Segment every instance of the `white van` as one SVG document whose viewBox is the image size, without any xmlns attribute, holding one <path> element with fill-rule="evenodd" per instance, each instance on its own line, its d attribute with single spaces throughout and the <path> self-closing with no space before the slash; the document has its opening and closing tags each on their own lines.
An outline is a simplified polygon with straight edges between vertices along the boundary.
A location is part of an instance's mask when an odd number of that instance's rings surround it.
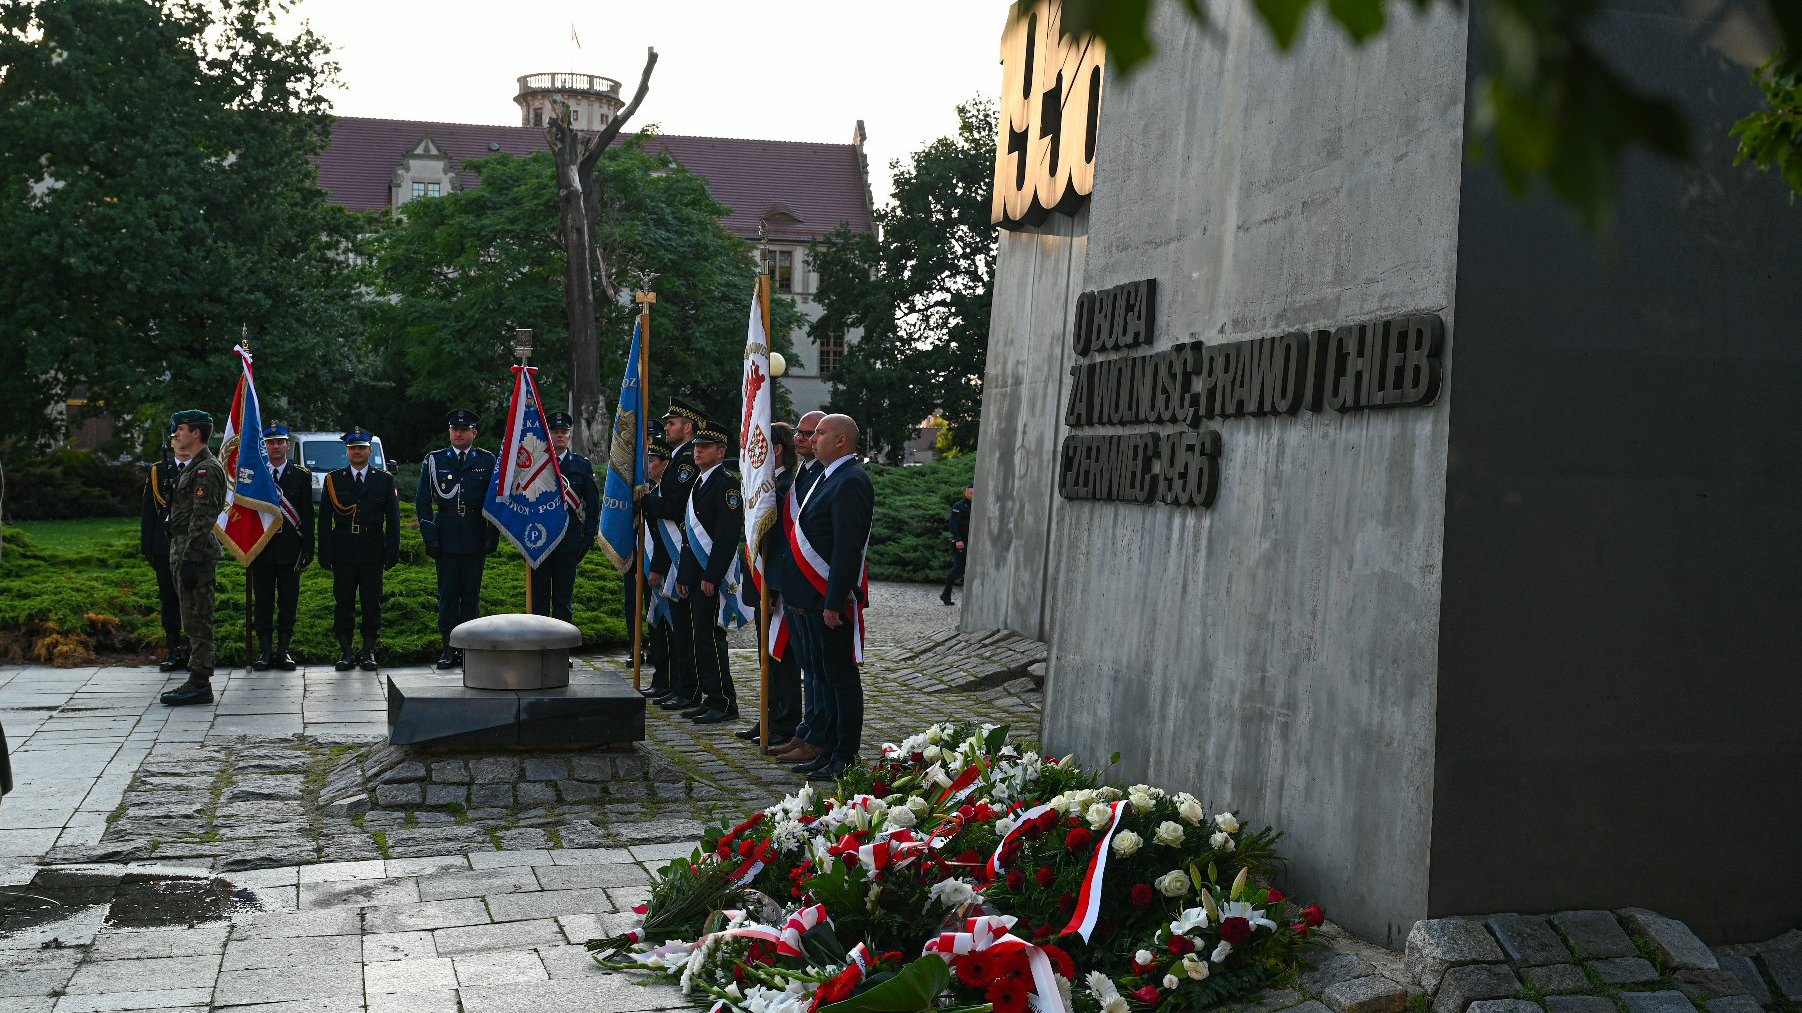
<svg viewBox="0 0 1802 1013">
<path fill-rule="evenodd" d="M 313 499 L 316 504 L 322 499 L 325 474 L 348 465 L 347 449 L 342 441 L 342 433 L 318 432 L 292 432 L 290 453 L 312 473 Z M 389 470 L 380 437 L 372 436 L 370 465 L 384 471 Z"/>
</svg>

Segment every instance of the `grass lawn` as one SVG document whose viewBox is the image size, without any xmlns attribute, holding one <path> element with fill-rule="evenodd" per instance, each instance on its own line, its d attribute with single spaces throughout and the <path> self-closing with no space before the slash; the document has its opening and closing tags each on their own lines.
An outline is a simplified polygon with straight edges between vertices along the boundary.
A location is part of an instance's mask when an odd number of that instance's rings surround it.
<svg viewBox="0 0 1802 1013">
<path fill-rule="evenodd" d="M 138 534 L 139 519 L 135 517 L 91 518 L 59 520 L 27 521 L 17 525 L 40 550 L 61 555 L 77 554 L 98 549 L 122 537 L 129 539 L 135 546 Z"/>
</svg>

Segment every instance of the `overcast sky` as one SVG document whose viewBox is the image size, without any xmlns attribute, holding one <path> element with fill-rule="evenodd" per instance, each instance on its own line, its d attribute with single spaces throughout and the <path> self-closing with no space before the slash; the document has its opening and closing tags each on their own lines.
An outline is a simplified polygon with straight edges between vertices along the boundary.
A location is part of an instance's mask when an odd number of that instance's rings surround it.
<svg viewBox="0 0 1802 1013">
<path fill-rule="evenodd" d="M 955 105 L 975 95 L 994 96 L 999 90 L 998 40 L 1007 8 L 1004 0 L 786 0 L 772 3 L 728 3 L 723 0 L 660 0 L 648 3 L 576 3 L 565 0 L 440 0 L 427 4 L 388 0 L 302 0 L 283 21 L 292 28 L 305 20 L 333 45 L 343 82 L 331 97 L 339 115 L 517 125 L 516 77 L 529 73 L 571 70 L 616 78 L 629 99 L 650 45 L 661 54 L 647 98 L 631 125 L 658 124 L 665 133 L 848 143 L 858 118 L 866 124 L 873 187 L 880 205 L 888 193 L 888 162 L 955 128 Z"/>
</svg>

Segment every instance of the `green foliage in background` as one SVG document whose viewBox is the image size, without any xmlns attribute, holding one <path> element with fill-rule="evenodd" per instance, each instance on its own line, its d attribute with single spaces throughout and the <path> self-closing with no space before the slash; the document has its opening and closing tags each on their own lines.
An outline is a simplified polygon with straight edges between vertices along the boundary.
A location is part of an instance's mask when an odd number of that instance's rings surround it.
<svg viewBox="0 0 1802 1013">
<path fill-rule="evenodd" d="M 1486 69 L 1472 85 L 1471 153 L 1494 159 L 1504 180 L 1519 195 L 1543 184 L 1593 231 L 1611 224 L 1615 196 L 1627 151 L 1640 146 L 1666 156 L 1685 158 L 1692 154 L 1689 125 L 1675 103 L 1638 87 L 1604 58 L 1587 38 L 1614 6 L 1595 0 L 1495 0 L 1477 6 L 1489 23 L 1487 52 L 1477 55 Z M 1796 139 L 1802 103 L 1794 85 L 1802 60 L 1778 58 L 1764 88 L 1768 107 L 1749 131 L 1742 120 L 1740 159 L 1751 159 L 1761 170 L 1777 164 L 1792 188 L 1802 192 L 1802 168 L 1797 168 Z M 1094 34 L 1106 42 L 1110 73 L 1129 73 L 1156 54 L 1150 27 L 1155 0 L 1064 0 L 1062 28 L 1066 34 Z M 1390 0 L 1252 0 L 1250 6 L 1280 49 L 1290 50 L 1316 7 L 1355 42 L 1366 41 L 1387 29 Z M 1789 54 L 1802 54 L 1802 1 L 1766 0 L 1765 6 Z M 1182 15 L 1211 28 L 1209 5 L 1197 0 L 1181 0 Z M 1434 0 L 1410 0 L 1393 6 L 1426 10 Z"/>
<path fill-rule="evenodd" d="M 1764 97 L 1765 108 L 1742 118 L 1731 130 L 1741 140 L 1734 165 L 1750 160 L 1761 172 L 1776 169 L 1790 187 L 1792 204 L 1797 193 L 1802 193 L 1802 60 L 1785 62 L 1785 54 L 1779 53 L 1758 69 L 1753 79 Z M 1802 2 L 1795 7 L 1802 11 Z"/>
<path fill-rule="evenodd" d="M 4 529 L 5 553 L 0 559 L 0 661 L 76 665 L 105 654 L 149 652 L 162 649 L 156 581 L 149 563 L 139 553 L 135 518 L 29 523 Z M 412 522 L 412 506 L 403 504 L 401 564 L 386 573 L 379 661 L 388 664 L 427 662 L 438 655 L 436 575 Z M 584 633 L 585 649 L 610 649 L 625 645 L 630 634 L 622 615 L 622 582 L 601 552 L 585 557 L 576 583 L 574 620 Z M 303 574 L 293 653 L 305 663 L 334 661 L 339 651 L 332 629 L 332 575 L 314 565 Z M 227 559 L 219 564 L 216 627 L 222 665 L 242 665 L 246 569 Z M 486 564 L 482 600 L 483 614 L 524 611 L 527 568 L 515 549 L 505 542 Z"/>
<path fill-rule="evenodd" d="M 974 477 L 975 457 L 966 455 L 922 465 L 898 467 L 870 464 L 869 470 L 876 495 L 869 558 L 872 580 L 941 583 L 951 559 L 947 530 L 948 512 Z"/>
<path fill-rule="evenodd" d="M 139 511 L 145 480 L 145 469 L 136 465 L 112 463 L 96 452 L 61 447 L 44 453 L 17 454 L 17 461 L 7 464 L 7 494 L 3 507 L 6 521 L 85 517 L 115 517 Z"/>
</svg>

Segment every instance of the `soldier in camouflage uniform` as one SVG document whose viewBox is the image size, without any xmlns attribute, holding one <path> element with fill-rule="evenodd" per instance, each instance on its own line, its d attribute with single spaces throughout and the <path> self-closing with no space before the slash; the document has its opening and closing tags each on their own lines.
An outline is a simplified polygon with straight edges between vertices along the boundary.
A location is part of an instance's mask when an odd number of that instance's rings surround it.
<svg viewBox="0 0 1802 1013">
<path fill-rule="evenodd" d="M 185 410 L 172 416 L 175 429 L 171 444 L 177 454 L 191 454 L 172 493 L 167 524 L 170 547 L 170 566 L 174 573 L 183 626 L 189 640 L 189 680 L 161 696 L 162 703 L 172 706 L 213 702 L 211 679 L 216 658 L 214 625 L 215 573 L 222 547 L 213 530 L 223 506 L 228 483 L 222 463 L 208 450 L 214 419 L 205 411 Z"/>
</svg>

